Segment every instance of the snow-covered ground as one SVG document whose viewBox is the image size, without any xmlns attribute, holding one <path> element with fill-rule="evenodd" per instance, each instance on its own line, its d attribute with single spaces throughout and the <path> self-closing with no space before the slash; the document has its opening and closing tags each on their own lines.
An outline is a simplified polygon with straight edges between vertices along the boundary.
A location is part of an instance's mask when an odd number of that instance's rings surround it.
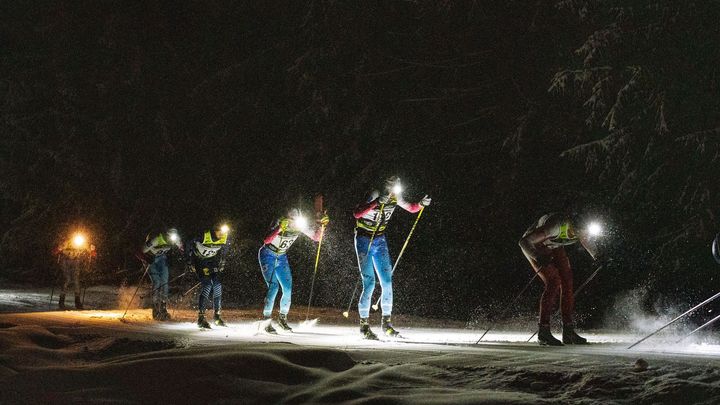
<svg viewBox="0 0 720 405">
<path fill-rule="evenodd" d="M 473 344 L 480 334 L 461 325 L 399 316 L 397 324 L 407 339 L 378 342 L 360 340 L 355 323 L 344 319 L 336 309 L 311 309 L 311 318 L 317 322 L 302 323 L 304 311 L 297 308 L 294 334 L 268 335 L 262 332 L 258 309 L 225 311 L 229 327 L 200 332 L 193 323 L 194 313 L 189 310 L 175 311 L 175 322 L 159 323 L 151 321 L 148 310 L 132 308 L 121 322 L 123 310 L 46 311 L 48 294 L 37 293 L 43 312 L 9 313 L 0 315 L 0 403 L 92 401 L 203 403 L 208 402 L 263 403 L 289 402 L 426 403 L 613 403 L 718 403 L 720 399 L 720 346 L 698 341 L 677 345 L 674 336 L 664 335 L 630 351 L 625 348 L 639 336 L 599 331 L 585 332 L 593 345 L 550 348 L 525 342 L 532 331 L 510 331 L 490 332 L 479 346 Z M 88 298 L 89 302 L 107 300 L 111 290 L 100 290 Z M 12 295 L 27 297 L 23 291 L 0 290 L 0 302 Z M 650 363 L 647 371 L 635 371 L 633 365 L 639 357 Z"/>
</svg>

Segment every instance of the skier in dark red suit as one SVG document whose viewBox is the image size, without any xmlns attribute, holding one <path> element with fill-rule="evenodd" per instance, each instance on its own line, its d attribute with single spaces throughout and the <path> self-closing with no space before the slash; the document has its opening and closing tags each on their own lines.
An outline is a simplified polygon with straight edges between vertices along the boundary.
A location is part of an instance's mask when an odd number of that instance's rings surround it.
<svg viewBox="0 0 720 405">
<path fill-rule="evenodd" d="M 588 253 L 595 259 L 595 254 L 588 246 L 587 237 L 584 232 L 576 233 L 576 229 L 569 217 L 558 213 L 551 213 L 542 217 L 526 231 L 519 243 L 524 254 L 546 286 L 540 301 L 540 307 L 538 341 L 542 345 L 559 346 L 563 344 L 587 344 L 586 339 L 579 336 L 575 333 L 574 314 L 573 273 L 564 246 L 571 245 L 580 242 Z M 550 318 L 555 311 L 560 307 L 563 325 L 562 343 L 553 336 L 550 330 Z"/>
</svg>

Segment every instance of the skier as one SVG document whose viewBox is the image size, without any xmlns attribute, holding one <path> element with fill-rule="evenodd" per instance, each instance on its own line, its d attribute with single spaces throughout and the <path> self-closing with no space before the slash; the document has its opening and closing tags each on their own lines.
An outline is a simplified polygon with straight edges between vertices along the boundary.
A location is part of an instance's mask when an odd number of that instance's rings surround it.
<svg viewBox="0 0 720 405">
<path fill-rule="evenodd" d="M 586 234 L 577 230 L 574 223 L 567 214 L 552 213 L 543 216 L 527 230 L 519 242 L 522 251 L 545 285 L 544 291 L 540 301 L 538 341 L 540 345 L 560 346 L 564 344 L 587 344 L 587 340 L 577 335 L 573 319 L 574 313 L 573 276 L 569 260 L 564 247 L 580 242 L 587 252 L 595 259 L 595 252 L 590 248 Z M 550 318 L 557 309 L 560 305 L 563 325 L 562 342 L 556 339 L 550 331 Z"/>
<path fill-rule="evenodd" d="M 227 326 L 221 316 L 221 306 L 222 288 L 219 274 L 224 270 L 228 244 L 228 237 L 229 229 L 225 224 L 213 231 L 209 230 L 205 231 L 202 237 L 194 239 L 186 243 L 185 250 L 187 257 L 187 261 L 192 271 L 196 272 L 201 285 L 201 290 L 199 296 L 198 311 L 199 309 L 197 324 L 202 329 L 210 329 L 210 325 L 205 318 L 205 311 L 212 291 L 214 314 L 214 323 L 218 326 Z"/>
<path fill-rule="evenodd" d="M 165 234 L 159 233 L 154 237 L 150 234 L 147 235 L 145 243 L 143 247 L 143 253 L 150 257 L 149 272 L 152 283 L 152 299 L 153 303 L 152 318 L 156 320 L 165 321 L 170 319 L 170 315 L 167 310 L 167 303 L 169 291 L 168 281 L 169 279 L 169 272 L 167 255 L 173 247 L 177 247 L 183 254 L 183 248 L 176 229 L 170 228 Z"/>
<path fill-rule="evenodd" d="M 381 296 L 382 319 L 381 328 L 384 334 L 391 337 L 399 336 L 399 332 L 394 329 L 391 318 L 393 301 L 392 278 L 392 264 L 384 233 L 388 223 L 397 205 L 410 213 L 417 213 L 421 208 L 429 206 L 432 200 L 427 194 L 417 203 L 409 203 L 403 200 L 400 179 L 395 176 L 386 179 L 382 195 L 376 190 L 372 191 L 367 197 L 365 202 L 358 205 L 353 212 L 356 220 L 355 235 L 355 248 L 363 285 L 363 289 L 358 302 L 358 309 L 360 317 L 360 331 L 365 339 L 378 339 L 370 328 L 368 320 L 371 301 L 376 282 L 375 273 L 379 279 L 382 291 Z"/>
<path fill-rule="evenodd" d="M 306 220 L 301 214 L 298 208 L 289 209 L 287 216 L 275 220 L 264 239 L 264 245 L 259 249 L 258 256 L 261 271 L 268 287 L 264 305 L 263 315 L 267 323 L 265 331 L 269 333 L 277 333 L 272 324 L 272 314 L 278 290 L 278 283 L 282 291 L 279 312 L 277 323 L 281 329 L 291 332 L 291 328 L 287 322 L 287 316 L 291 306 L 292 284 L 292 275 L 287 256 L 287 252 L 300 235 L 304 234 L 314 241 L 319 242 L 321 235 L 321 226 L 329 224 L 329 216 L 322 214 L 317 221 L 317 225 L 314 230 L 310 230 Z"/>
<path fill-rule="evenodd" d="M 88 243 L 84 235 L 77 233 L 70 239 L 56 248 L 54 252 L 57 256 L 64 278 L 61 293 L 59 297 L 58 305 L 60 309 L 66 309 L 65 303 L 66 293 L 71 282 L 74 287 L 75 308 L 79 310 L 83 310 L 83 305 L 80 297 L 81 285 L 80 279 L 82 271 L 89 268 L 93 259 L 97 257 L 95 246 Z"/>
</svg>

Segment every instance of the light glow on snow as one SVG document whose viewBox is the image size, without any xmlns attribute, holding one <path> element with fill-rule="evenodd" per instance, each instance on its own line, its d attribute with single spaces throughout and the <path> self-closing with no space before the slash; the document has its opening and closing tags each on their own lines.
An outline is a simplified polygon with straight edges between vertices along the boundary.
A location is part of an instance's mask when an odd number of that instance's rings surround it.
<svg viewBox="0 0 720 405">
<path fill-rule="evenodd" d="M 306 320 L 301 322 L 295 329 L 295 330 L 300 331 L 307 331 L 311 330 L 315 328 L 318 322 L 319 318 L 315 318 L 315 319 Z"/>
</svg>

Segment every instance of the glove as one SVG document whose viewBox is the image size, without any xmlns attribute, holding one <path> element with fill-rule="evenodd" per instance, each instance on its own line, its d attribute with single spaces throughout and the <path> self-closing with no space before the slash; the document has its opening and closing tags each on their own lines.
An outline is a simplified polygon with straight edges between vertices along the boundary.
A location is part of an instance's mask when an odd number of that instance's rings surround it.
<svg viewBox="0 0 720 405">
<path fill-rule="evenodd" d="M 227 260 L 223 259 L 221 260 L 220 261 L 217 270 L 217 271 L 222 272 L 224 271 L 226 263 L 226 261 Z"/>
<path fill-rule="evenodd" d="M 421 199 L 420 204 L 421 206 L 425 207 L 429 206 L 431 202 L 431 198 L 427 195 L 426 195 Z"/>
<path fill-rule="evenodd" d="M 289 227 L 290 221 L 288 218 L 285 218 L 281 219 L 279 224 L 281 232 L 283 232 L 287 231 L 288 227 Z"/>
<path fill-rule="evenodd" d="M 378 199 L 378 202 L 381 204 L 387 204 L 390 200 L 390 194 L 383 194 L 385 195 L 381 195 Z"/>
<path fill-rule="evenodd" d="M 190 272 L 194 273 L 198 272 L 197 271 L 194 265 L 193 265 L 189 263 L 187 264 L 187 268 Z"/>
<path fill-rule="evenodd" d="M 317 221 L 321 224 L 319 225 L 325 226 L 329 224 L 330 220 L 329 216 L 325 215 L 324 215 Z"/>
<path fill-rule="evenodd" d="M 539 257 L 538 257 L 536 261 L 537 263 L 540 267 L 544 267 L 550 264 L 553 260 L 553 259 L 552 255 L 543 255 Z"/>
</svg>

